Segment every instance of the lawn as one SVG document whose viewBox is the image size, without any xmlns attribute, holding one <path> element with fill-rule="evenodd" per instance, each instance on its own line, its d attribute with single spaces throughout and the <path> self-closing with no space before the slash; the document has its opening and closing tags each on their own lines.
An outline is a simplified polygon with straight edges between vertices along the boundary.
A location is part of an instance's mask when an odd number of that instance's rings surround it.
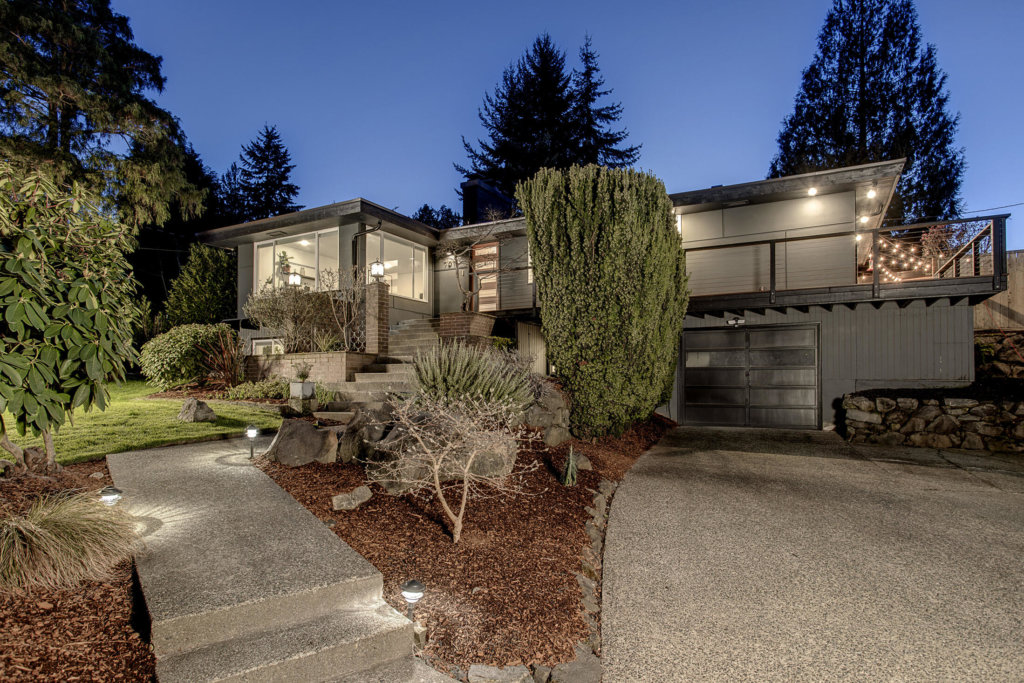
<svg viewBox="0 0 1024 683">
<path fill-rule="evenodd" d="M 145 399 L 156 390 L 143 381 L 131 381 L 110 387 L 111 401 L 105 411 L 77 412 L 74 417 L 74 424 L 65 424 L 55 436 L 54 441 L 58 462 L 66 464 L 104 458 L 107 454 L 184 442 L 205 440 L 230 435 L 242 436 L 245 426 L 251 423 L 263 430 L 277 430 L 282 420 L 276 412 L 222 401 L 208 401 L 218 416 L 217 423 L 183 423 L 176 420 L 182 401 L 171 399 Z M 11 439 L 22 446 L 42 446 L 41 438 L 28 436 L 20 437 L 12 432 Z M 8 425 L 13 426 L 14 419 L 6 413 L 3 418 Z"/>
</svg>

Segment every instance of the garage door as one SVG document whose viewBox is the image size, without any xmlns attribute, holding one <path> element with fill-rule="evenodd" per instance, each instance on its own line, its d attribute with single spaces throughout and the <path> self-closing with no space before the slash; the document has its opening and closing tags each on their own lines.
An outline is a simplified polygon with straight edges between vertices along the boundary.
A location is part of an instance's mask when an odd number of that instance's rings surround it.
<svg viewBox="0 0 1024 683">
<path fill-rule="evenodd" d="M 752 426 L 759 427 L 819 428 L 818 347 L 818 331 L 816 326 L 765 326 L 745 328 L 693 330 L 684 332 L 682 351 L 684 371 L 682 423 L 690 425 Z"/>
</svg>

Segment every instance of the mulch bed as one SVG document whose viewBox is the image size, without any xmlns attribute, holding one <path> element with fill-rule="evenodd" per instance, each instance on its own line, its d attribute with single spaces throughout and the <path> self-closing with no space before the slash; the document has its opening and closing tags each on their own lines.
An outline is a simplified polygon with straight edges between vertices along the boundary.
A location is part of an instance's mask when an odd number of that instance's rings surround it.
<svg viewBox="0 0 1024 683">
<path fill-rule="evenodd" d="M 130 563 L 124 563 L 114 570 L 109 581 L 86 583 L 74 590 L 54 591 L 34 590 L 29 594 L 0 594 L 0 681 L 153 681 L 155 674 L 155 660 L 149 647 L 132 627 L 132 580 Z M 65 467 L 62 473 L 51 479 L 23 477 L 0 479 L 0 510 L 18 512 L 25 510 L 41 494 L 70 489 L 97 489 L 112 483 L 104 462 L 89 462 Z M 104 479 L 90 478 L 88 474 L 103 471 Z"/>
<path fill-rule="evenodd" d="M 426 595 L 416 607 L 416 619 L 428 627 L 430 641 L 423 654 L 439 667 L 462 679 L 471 663 L 495 665 L 540 664 L 549 666 L 574 659 L 574 646 L 589 635 L 580 610 L 581 593 L 575 577 L 581 567 L 581 553 L 588 540 L 584 527 L 597 485 L 602 478 L 618 481 L 641 454 L 659 440 L 673 423 L 657 417 L 633 427 L 620 438 L 605 438 L 592 442 L 572 441 L 550 450 L 537 442 L 521 449 L 516 471 L 525 471 L 522 496 L 486 498 L 469 505 L 461 542 L 453 545 L 437 503 L 413 496 L 388 496 L 379 485 L 369 484 L 375 496 L 355 511 L 337 512 L 331 509 L 331 497 L 367 483 L 362 466 L 313 463 L 296 469 L 259 459 L 258 466 L 376 567 L 384 575 L 384 599 L 403 614 L 406 608 L 398 587 L 406 579 L 417 578 L 427 585 Z M 577 487 L 565 488 L 556 481 L 570 447 L 590 458 L 595 471 L 580 471 Z"/>
<path fill-rule="evenodd" d="M 150 394 L 145 398 L 158 399 L 170 399 L 183 400 L 191 397 L 201 401 L 220 400 L 227 400 L 226 393 L 223 389 L 193 387 L 189 386 L 182 389 L 168 390 Z M 267 398 L 248 398 L 240 402 L 249 403 L 258 403 L 272 405 L 282 405 L 287 404 L 287 399 Z"/>
</svg>

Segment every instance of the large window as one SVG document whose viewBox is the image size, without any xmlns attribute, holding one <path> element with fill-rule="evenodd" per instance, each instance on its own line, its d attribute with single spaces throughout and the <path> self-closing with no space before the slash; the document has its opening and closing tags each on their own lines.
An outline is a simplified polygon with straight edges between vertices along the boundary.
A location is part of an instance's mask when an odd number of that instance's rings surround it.
<svg viewBox="0 0 1024 683">
<path fill-rule="evenodd" d="M 389 283 L 391 295 L 424 301 L 428 300 L 427 293 L 427 248 L 386 234 L 376 232 L 366 235 L 366 258 L 368 264 L 378 260 L 384 264 L 384 279 Z"/>
<path fill-rule="evenodd" d="M 255 250 L 254 287 L 255 292 L 267 285 L 278 287 L 286 285 L 296 285 L 316 289 L 320 283 L 320 273 L 337 270 L 339 266 L 339 238 L 337 228 L 324 231 L 309 233 L 258 243 Z"/>
</svg>

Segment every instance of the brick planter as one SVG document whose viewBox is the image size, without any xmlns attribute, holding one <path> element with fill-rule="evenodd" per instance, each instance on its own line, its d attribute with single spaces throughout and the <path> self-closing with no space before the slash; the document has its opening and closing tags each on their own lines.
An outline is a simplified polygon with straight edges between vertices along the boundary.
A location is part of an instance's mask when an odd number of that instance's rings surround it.
<svg viewBox="0 0 1024 683">
<path fill-rule="evenodd" d="M 1024 451 L 1024 402 L 988 400 L 950 397 L 939 399 L 921 399 L 904 396 L 895 391 L 886 396 L 845 395 L 843 401 L 847 438 L 854 442 L 862 442 L 935 448 L 957 448 L 994 451 Z"/>
<path fill-rule="evenodd" d="M 246 379 L 251 381 L 266 377 L 280 377 L 291 381 L 295 378 L 297 367 L 308 364 L 310 368 L 309 380 L 314 382 L 333 383 L 352 381 L 356 372 L 375 362 L 376 358 L 374 354 L 347 352 L 327 352 L 323 353 L 300 353 L 273 355 L 257 355 L 246 357 Z"/>
<path fill-rule="evenodd" d="M 440 319 L 439 337 L 444 341 L 459 340 L 477 342 L 489 337 L 493 329 L 495 320 L 494 316 L 477 312 L 451 312 L 441 314 Z"/>
</svg>

